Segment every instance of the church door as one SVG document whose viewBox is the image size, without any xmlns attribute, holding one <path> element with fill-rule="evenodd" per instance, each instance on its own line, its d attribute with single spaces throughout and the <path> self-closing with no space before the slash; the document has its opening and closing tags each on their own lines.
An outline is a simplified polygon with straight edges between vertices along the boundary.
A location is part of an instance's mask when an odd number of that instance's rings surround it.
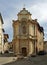
<svg viewBox="0 0 47 65">
<path fill-rule="evenodd" d="M 23 56 L 27 56 L 27 50 L 24 46 L 22 49 L 22 54 Z"/>
</svg>

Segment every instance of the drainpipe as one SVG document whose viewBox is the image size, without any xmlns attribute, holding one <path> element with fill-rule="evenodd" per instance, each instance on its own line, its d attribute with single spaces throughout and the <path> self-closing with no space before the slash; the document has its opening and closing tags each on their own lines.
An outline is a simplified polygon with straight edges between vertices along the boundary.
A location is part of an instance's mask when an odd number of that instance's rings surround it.
<svg viewBox="0 0 47 65">
<path fill-rule="evenodd" d="M 34 54 L 36 55 L 36 43 L 34 38 Z M 35 31 L 36 33 L 35 28 L 35 23 L 34 26 L 34 36 L 35 38 Z"/>
</svg>

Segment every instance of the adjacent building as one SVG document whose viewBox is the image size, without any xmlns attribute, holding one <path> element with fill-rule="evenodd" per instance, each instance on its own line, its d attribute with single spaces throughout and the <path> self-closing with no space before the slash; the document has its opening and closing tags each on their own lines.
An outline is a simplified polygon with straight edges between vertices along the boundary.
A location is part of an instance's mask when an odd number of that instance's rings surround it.
<svg viewBox="0 0 47 65">
<path fill-rule="evenodd" d="M 7 49 L 8 51 L 8 46 L 7 48 L 8 44 L 8 37 L 9 39 L 8 34 L 4 34 L 5 30 L 4 32 L 3 26 L 4 22 L 3 24 L 3 19 L 1 15 L 1 12 L 0 15 L 0 53 L 4 53 Z"/>
<path fill-rule="evenodd" d="M 44 50 L 47 54 L 47 41 L 44 41 Z"/>
<path fill-rule="evenodd" d="M 0 53 L 4 53 L 4 41 L 3 43 L 4 39 L 4 35 L 3 32 L 4 34 L 3 24 L 3 20 L 0 12 Z"/>
<path fill-rule="evenodd" d="M 37 46 L 37 50 L 40 51 L 44 51 L 44 31 L 43 27 L 42 27 L 39 25 L 38 24 L 37 31 L 37 44 L 36 42 Z"/>
<path fill-rule="evenodd" d="M 12 42 L 9 42 L 9 51 L 13 52 L 13 46 Z"/>
<path fill-rule="evenodd" d="M 27 56 L 31 54 L 34 54 L 35 52 L 35 54 L 40 51 L 43 51 L 44 49 L 44 43 L 43 45 L 44 39 L 44 31 L 43 27 L 41 27 L 37 21 L 37 19 L 33 20 L 32 18 L 32 14 L 29 12 L 27 12 L 29 11 L 25 9 L 27 8 L 24 8 L 17 14 L 18 18 L 17 20 L 13 20 L 13 41 L 12 39 L 13 49 L 14 55 L 22 54 L 23 56 Z"/>
<path fill-rule="evenodd" d="M 9 38 L 8 34 L 4 34 L 4 52 L 9 52 L 9 47 L 8 38 Z"/>
</svg>

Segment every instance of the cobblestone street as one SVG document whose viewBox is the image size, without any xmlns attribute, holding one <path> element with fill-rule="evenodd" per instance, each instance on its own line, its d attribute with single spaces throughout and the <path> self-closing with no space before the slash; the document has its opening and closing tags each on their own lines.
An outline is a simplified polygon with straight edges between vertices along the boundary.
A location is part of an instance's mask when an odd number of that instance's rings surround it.
<svg viewBox="0 0 47 65">
<path fill-rule="evenodd" d="M 47 55 L 45 55 L 41 56 L 31 57 L 29 57 L 22 59 L 18 59 L 18 61 L 16 57 L 0 57 L 0 65 L 47 65 Z"/>
</svg>

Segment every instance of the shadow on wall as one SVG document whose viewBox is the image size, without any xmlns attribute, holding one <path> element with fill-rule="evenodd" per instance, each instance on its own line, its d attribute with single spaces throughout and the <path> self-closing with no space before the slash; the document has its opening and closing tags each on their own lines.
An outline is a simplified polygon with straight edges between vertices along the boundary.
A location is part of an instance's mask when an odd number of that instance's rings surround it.
<svg viewBox="0 0 47 65">
<path fill-rule="evenodd" d="M 12 53 L 3 53 L 5 54 L 0 53 L 0 57 L 14 57 L 14 54 Z M 6 50 L 6 52 L 7 52 L 7 51 Z"/>
</svg>

